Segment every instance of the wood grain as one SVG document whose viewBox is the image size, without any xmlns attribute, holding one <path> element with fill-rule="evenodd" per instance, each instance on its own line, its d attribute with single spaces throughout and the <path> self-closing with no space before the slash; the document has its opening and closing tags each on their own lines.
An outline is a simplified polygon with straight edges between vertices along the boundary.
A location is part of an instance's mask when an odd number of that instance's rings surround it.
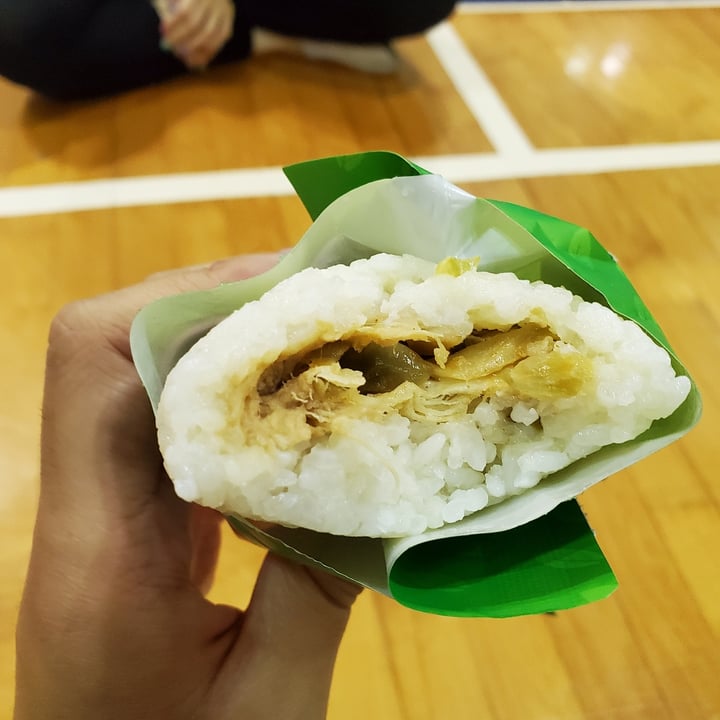
<svg viewBox="0 0 720 720">
<path fill-rule="evenodd" d="M 423 37 L 400 40 L 397 49 L 401 62 L 399 73 L 387 76 L 368 75 L 328 63 L 317 63 L 286 55 L 260 56 L 251 61 L 101 101 L 63 105 L 28 96 L 26 92 L 0 79 L 0 185 L 21 185 L 109 177 L 288 164 L 320 156 L 389 148 L 411 156 L 492 149 L 489 143 L 457 93 Z"/>
<path fill-rule="evenodd" d="M 621 588 L 608 600 L 556 615 L 497 620 L 464 620 L 419 614 L 369 591 L 360 596 L 339 655 L 329 718 L 544 720 L 717 720 L 720 716 L 720 489 L 716 475 L 720 398 L 717 370 L 720 353 L 720 167 L 467 183 L 472 194 L 518 202 L 587 226 L 618 258 L 701 388 L 705 403 L 704 419 L 686 438 L 584 493 L 581 503 L 619 579 Z M 282 164 L 312 156 L 384 146 L 412 155 L 487 150 L 489 146 L 422 40 L 402 45 L 409 64 L 398 78 L 367 78 L 335 68 L 270 58 L 113 100 L 69 108 L 31 109 L 24 91 L 0 84 L 0 169 L 3 184 L 33 184 L 80 178 Z M 0 399 L 0 720 L 11 718 L 15 619 L 30 546 L 37 491 L 39 423 L 46 332 L 54 312 L 68 301 L 137 282 L 152 272 L 238 253 L 291 246 L 310 223 L 297 199 L 289 197 L 119 209 L 0 220 Z M 541 145 L 718 138 L 717 62 L 705 36 L 717 27 L 717 12 L 627 12 L 621 22 L 638 50 L 629 57 L 624 75 L 612 87 L 588 76 L 582 94 L 591 104 L 587 113 L 572 114 L 581 80 L 562 80 L 560 50 L 541 54 L 540 48 L 606 47 L 621 21 L 615 15 L 461 16 L 454 22 L 534 141 Z M 213 599 L 246 605 L 263 552 L 226 532 Z M 531 81 L 543 88 L 543 101 L 563 110 L 551 115 L 519 99 Z M 674 109 L 642 92 L 660 80 L 675 100 Z M 663 47 L 663 63 L 653 65 L 644 55 L 653 44 Z"/>
<path fill-rule="evenodd" d="M 461 15 L 455 20 L 459 33 L 492 81 L 503 90 L 503 97 L 530 138 L 539 147 L 555 147 L 717 139 L 720 134 L 720 97 L 715 89 L 720 82 L 720 47 L 716 41 L 720 30 L 720 8 L 693 9 L 679 8 L 652 13 L 639 11 Z"/>
</svg>

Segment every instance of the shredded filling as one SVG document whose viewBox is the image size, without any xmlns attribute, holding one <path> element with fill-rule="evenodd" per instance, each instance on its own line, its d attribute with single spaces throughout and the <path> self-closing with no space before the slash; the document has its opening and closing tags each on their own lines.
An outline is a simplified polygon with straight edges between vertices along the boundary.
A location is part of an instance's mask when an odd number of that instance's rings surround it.
<svg viewBox="0 0 720 720">
<path fill-rule="evenodd" d="M 285 449 L 330 433 L 340 417 L 359 417 L 374 420 L 395 411 L 413 421 L 444 423 L 471 413 L 485 397 L 499 397 L 509 406 L 518 401 L 539 403 L 573 397 L 581 393 L 592 379 L 591 361 L 545 328 L 533 323 L 502 330 L 476 330 L 464 338 L 440 338 L 420 329 L 364 328 L 351 336 L 276 362 L 262 373 L 238 420 L 255 442 Z"/>
</svg>

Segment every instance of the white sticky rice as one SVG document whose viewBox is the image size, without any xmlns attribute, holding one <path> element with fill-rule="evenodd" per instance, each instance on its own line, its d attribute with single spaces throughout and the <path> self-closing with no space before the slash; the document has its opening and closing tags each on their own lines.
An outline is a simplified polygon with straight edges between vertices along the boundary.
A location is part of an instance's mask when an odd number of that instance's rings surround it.
<svg viewBox="0 0 720 720">
<path fill-rule="evenodd" d="M 545 477 L 608 444 L 625 442 L 646 430 L 654 420 L 670 415 L 689 394 L 689 378 L 675 376 L 668 355 L 637 326 L 598 304 L 585 302 L 564 289 L 525 281 L 513 275 L 466 271 L 456 275 L 436 272 L 436 265 L 410 256 L 378 255 L 346 266 L 301 271 L 278 285 L 257 301 L 246 304 L 208 333 L 180 360 L 167 379 L 157 415 L 160 446 L 168 473 L 180 497 L 241 516 L 337 534 L 392 537 L 416 534 L 451 523 L 534 486 Z M 427 400 L 423 383 L 406 382 L 386 394 L 362 395 L 363 375 L 329 361 L 302 377 L 302 358 L 326 344 L 346 340 L 356 347 L 375 338 L 382 344 L 405 338 L 437 345 L 434 361 L 442 366 L 450 349 L 474 331 L 502 331 L 527 325 L 548 330 L 556 359 L 577 358 L 587 377 L 571 391 L 553 392 L 553 377 L 537 397 L 514 391 L 507 366 L 487 393 L 479 392 L 470 404 L 452 404 L 475 385 L 454 381 L 456 389 Z"/>
</svg>

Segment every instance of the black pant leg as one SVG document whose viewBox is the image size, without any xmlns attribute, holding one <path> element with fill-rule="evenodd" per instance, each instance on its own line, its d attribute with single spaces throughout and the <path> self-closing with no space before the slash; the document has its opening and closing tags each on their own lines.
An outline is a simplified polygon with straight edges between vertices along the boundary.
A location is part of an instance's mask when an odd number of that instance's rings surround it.
<svg viewBox="0 0 720 720">
<path fill-rule="evenodd" d="M 108 95 L 163 81 L 187 72 L 186 67 L 170 53 L 160 49 L 159 19 L 148 0 L 0 0 L 0 74 L 15 82 L 31 88 L 44 95 L 59 99 L 79 99 Z M 243 16 L 238 14 L 234 35 L 217 60 L 221 62 L 246 57 L 250 50 L 249 29 Z"/>
<path fill-rule="evenodd" d="M 78 99 L 107 95 L 163 81 L 188 71 L 172 54 L 160 50 L 157 15 L 148 0 L 0 0 L 0 75 L 50 97 L 61 99 Z M 455 0 L 252 0 L 235 0 L 237 10 L 233 37 L 214 62 L 219 63 L 245 58 L 250 52 L 250 29 L 256 25 L 287 35 L 356 43 L 386 42 L 396 37 L 422 32 L 448 16 L 454 8 Z"/>
<path fill-rule="evenodd" d="M 238 2 L 244 6 L 251 26 L 258 26 L 286 35 L 353 43 L 383 43 L 398 37 L 421 33 L 448 17 L 453 11 L 456 0 L 265 0 L 261 2 Z"/>
</svg>

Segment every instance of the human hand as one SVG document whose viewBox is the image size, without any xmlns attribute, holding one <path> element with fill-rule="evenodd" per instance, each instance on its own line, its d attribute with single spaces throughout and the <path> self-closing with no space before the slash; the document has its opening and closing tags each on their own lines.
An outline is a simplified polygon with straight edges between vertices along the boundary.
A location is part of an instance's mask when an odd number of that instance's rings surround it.
<svg viewBox="0 0 720 720">
<path fill-rule="evenodd" d="M 161 273 L 134 287 L 70 305 L 59 313 L 50 330 L 42 427 L 40 498 L 30 566 L 18 623 L 15 720 L 145 720 L 324 718 L 334 660 L 358 588 L 337 578 L 267 555 L 247 611 L 211 603 L 204 596 L 212 581 L 219 545 L 220 516 L 216 512 L 180 501 L 164 471 L 157 447 L 152 411 L 131 360 L 128 333 L 133 317 L 142 306 L 159 297 L 248 277 L 273 265 L 277 255 L 248 255 L 206 267 Z"/>
<path fill-rule="evenodd" d="M 219 52 L 232 35 L 235 12 L 233 0 L 157 0 L 155 6 L 161 21 L 161 32 L 164 44 L 190 69 L 200 69 L 206 67 Z"/>
</svg>

